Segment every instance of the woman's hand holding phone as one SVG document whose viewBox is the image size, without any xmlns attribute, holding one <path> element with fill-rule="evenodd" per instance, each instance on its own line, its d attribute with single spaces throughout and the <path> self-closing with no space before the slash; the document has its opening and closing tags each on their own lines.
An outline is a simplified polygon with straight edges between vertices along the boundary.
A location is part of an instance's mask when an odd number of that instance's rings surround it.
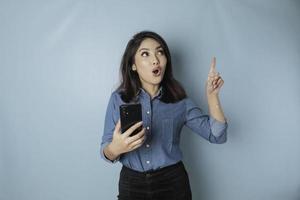
<svg viewBox="0 0 300 200">
<path fill-rule="evenodd" d="M 131 126 L 128 130 L 123 133 L 121 131 L 121 124 L 119 119 L 115 127 L 115 129 L 113 135 L 113 139 L 111 143 L 106 147 L 108 147 L 105 152 L 106 156 L 110 159 L 113 160 L 116 158 L 123 153 L 129 152 L 134 150 L 141 146 L 144 143 L 145 139 L 145 128 L 144 128 L 134 136 L 130 136 L 133 132 L 141 126 L 142 126 L 142 122 L 135 123 L 135 124 Z M 110 156 L 108 156 L 112 154 L 114 155 Z M 114 157 L 113 159 L 109 157 Z"/>
</svg>

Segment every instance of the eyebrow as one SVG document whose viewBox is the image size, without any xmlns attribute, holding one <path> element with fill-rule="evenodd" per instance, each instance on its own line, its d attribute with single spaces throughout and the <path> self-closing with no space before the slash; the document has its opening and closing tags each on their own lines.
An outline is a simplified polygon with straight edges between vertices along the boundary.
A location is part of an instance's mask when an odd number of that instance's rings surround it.
<svg viewBox="0 0 300 200">
<path fill-rule="evenodd" d="M 150 50 L 147 48 L 142 48 L 138 51 L 146 50 Z M 162 48 L 162 46 L 158 46 L 158 47 L 155 48 L 157 49 Z"/>
</svg>

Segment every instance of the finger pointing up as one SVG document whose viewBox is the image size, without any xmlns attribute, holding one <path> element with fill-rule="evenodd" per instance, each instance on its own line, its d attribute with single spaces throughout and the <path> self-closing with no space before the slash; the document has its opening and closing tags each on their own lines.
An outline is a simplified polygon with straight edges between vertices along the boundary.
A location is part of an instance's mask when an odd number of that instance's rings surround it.
<svg viewBox="0 0 300 200">
<path fill-rule="evenodd" d="M 210 70 L 209 73 L 217 74 L 215 73 L 217 73 L 216 68 L 216 57 L 213 57 L 211 64 Z"/>
</svg>

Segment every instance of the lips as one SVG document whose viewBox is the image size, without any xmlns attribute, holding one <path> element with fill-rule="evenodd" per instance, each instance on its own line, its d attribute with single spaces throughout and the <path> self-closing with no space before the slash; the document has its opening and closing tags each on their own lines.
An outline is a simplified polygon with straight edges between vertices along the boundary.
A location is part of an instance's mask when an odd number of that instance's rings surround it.
<svg viewBox="0 0 300 200">
<path fill-rule="evenodd" d="M 161 67 L 156 67 L 152 70 L 152 74 L 155 76 L 160 76 L 161 75 L 161 71 L 162 71 Z"/>
</svg>

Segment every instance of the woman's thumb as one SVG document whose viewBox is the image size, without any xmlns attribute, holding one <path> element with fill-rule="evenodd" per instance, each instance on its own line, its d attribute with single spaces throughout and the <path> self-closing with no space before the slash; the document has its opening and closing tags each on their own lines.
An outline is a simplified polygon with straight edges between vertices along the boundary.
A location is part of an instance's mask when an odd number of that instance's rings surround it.
<svg viewBox="0 0 300 200">
<path fill-rule="evenodd" d="M 121 130 L 121 124 L 120 119 L 119 119 L 115 127 L 114 134 L 120 134 Z"/>
</svg>

